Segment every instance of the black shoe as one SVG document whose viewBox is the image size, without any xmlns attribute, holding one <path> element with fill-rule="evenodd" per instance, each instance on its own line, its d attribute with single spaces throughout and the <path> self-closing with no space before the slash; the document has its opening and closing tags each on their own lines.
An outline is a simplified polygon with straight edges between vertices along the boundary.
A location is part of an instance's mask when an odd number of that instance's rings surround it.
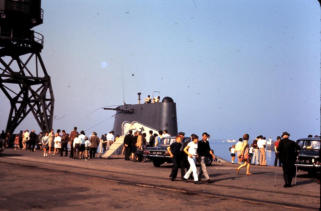
<svg viewBox="0 0 321 211">
<path fill-rule="evenodd" d="M 205 181 L 208 183 L 213 183 L 215 181 L 208 179 L 210 180 Z"/>
<path fill-rule="evenodd" d="M 169 180 L 174 181 L 175 181 L 175 178 L 172 178 Z"/>
<path fill-rule="evenodd" d="M 184 178 L 182 178 L 183 181 L 187 183 L 188 183 L 188 180 Z"/>
<path fill-rule="evenodd" d="M 201 184 L 201 182 L 199 181 L 195 181 L 194 184 Z"/>
</svg>

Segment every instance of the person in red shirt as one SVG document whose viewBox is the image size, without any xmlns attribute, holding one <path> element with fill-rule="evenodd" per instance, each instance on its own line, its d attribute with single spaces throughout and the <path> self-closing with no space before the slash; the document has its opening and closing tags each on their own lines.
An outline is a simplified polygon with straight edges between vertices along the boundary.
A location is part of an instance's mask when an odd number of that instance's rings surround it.
<svg viewBox="0 0 321 211">
<path fill-rule="evenodd" d="M 278 147 L 281 140 L 281 137 L 279 136 L 277 136 L 277 139 L 274 144 L 275 157 L 274 166 L 277 166 L 277 163 L 279 163 L 279 167 L 281 166 L 281 162 L 279 158 L 279 154 Z"/>
</svg>

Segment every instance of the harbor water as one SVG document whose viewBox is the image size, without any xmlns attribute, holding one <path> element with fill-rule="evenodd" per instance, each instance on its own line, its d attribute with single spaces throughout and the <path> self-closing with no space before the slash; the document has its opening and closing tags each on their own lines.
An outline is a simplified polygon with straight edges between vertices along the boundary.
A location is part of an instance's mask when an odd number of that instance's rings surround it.
<svg viewBox="0 0 321 211">
<path fill-rule="evenodd" d="M 236 141 L 235 143 L 227 142 L 226 140 L 220 139 L 213 139 L 215 140 L 210 140 L 210 144 L 212 149 L 213 149 L 215 154 L 224 160 L 231 162 L 231 158 L 229 150 L 229 147 L 236 144 Z M 275 154 L 274 151 L 268 150 L 266 150 L 266 155 L 267 165 L 271 166 L 274 165 Z"/>
</svg>

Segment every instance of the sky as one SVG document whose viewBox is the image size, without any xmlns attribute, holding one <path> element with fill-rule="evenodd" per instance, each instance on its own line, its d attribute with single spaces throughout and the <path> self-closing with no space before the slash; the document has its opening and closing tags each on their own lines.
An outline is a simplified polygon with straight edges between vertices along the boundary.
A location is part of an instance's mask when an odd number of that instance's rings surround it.
<svg viewBox="0 0 321 211">
<path fill-rule="evenodd" d="M 272 0 L 268 1 L 246 0 L 185 0 L 66 0 L 62 1 L 42 1 L 44 16 L 43 24 L 33 29 L 45 36 L 44 48 L 41 54 L 52 81 L 55 99 L 54 128 L 70 130 L 75 126 L 89 133 L 96 130 L 99 134 L 109 132 L 113 127 L 114 111 L 103 111 L 103 107 L 137 103 L 137 93 L 142 91 L 142 97 L 149 95 L 171 96 L 177 105 L 178 129 L 188 134 L 206 131 L 216 138 L 237 138 L 248 132 L 253 137 L 261 134 L 274 138 L 287 130 L 293 139 L 305 137 L 309 134 L 320 134 L 320 6 L 316 0 Z M 5 96 L 0 91 L 0 128 L 5 128 L 10 106 Z M 27 129 L 39 129 L 33 117 L 31 113 L 16 130 Z"/>
</svg>

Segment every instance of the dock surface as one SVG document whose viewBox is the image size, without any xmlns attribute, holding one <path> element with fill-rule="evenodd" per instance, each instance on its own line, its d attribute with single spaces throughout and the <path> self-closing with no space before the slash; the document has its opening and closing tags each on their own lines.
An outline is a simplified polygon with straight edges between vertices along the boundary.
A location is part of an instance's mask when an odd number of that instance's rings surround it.
<svg viewBox="0 0 321 211">
<path fill-rule="evenodd" d="M 241 170 L 238 176 L 236 172 L 237 164 L 223 163 L 215 163 L 207 169 L 214 183 L 197 184 L 182 182 L 179 171 L 177 181 L 170 181 L 169 176 L 171 169 L 171 164 L 166 164 L 156 169 L 151 162 L 140 162 L 126 161 L 120 157 L 109 159 L 76 160 L 57 155 L 53 157 L 43 157 L 41 152 L 17 151 L 8 148 L 0 156 L 0 210 L 94 210 L 218 210 L 320 210 L 320 180 L 309 176 L 304 172 L 298 172 L 296 183 L 292 188 L 283 188 L 282 168 L 278 167 L 266 166 L 251 166 L 252 176 L 245 176 L 245 169 Z"/>
</svg>

